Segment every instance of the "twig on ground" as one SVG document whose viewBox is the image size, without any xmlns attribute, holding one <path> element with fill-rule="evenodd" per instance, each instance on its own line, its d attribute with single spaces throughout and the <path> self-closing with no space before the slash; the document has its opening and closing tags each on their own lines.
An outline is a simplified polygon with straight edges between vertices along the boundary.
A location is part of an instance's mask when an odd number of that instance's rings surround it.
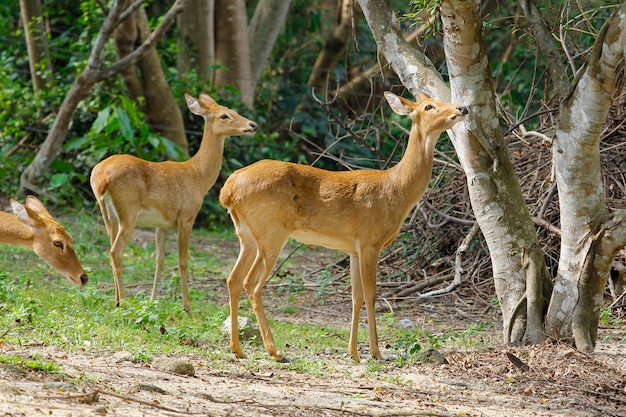
<svg viewBox="0 0 626 417">
<path fill-rule="evenodd" d="M 463 262 L 463 256 L 469 248 L 470 243 L 474 240 L 480 230 L 478 223 L 474 223 L 470 231 L 456 251 L 455 269 L 454 278 L 452 282 L 445 288 L 431 291 L 421 295 L 423 297 L 429 297 L 449 293 L 461 285 L 462 281 L 462 274 L 464 271 L 462 266 Z"/>
<path fill-rule="evenodd" d="M 97 401 L 97 395 L 107 395 L 122 399 L 126 401 L 132 402 L 174 413 L 186 415 L 200 415 L 198 414 L 206 415 L 206 412 L 191 412 L 187 410 L 183 411 L 160 405 L 150 401 L 146 401 L 135 397 L 119 394 L 109 391 L 98 389 L 83 394 L 62 396 L 50 396 L 40 397 L 40 398 L 56 400 L 84 400 L 92 403 Z"/>
</svg>

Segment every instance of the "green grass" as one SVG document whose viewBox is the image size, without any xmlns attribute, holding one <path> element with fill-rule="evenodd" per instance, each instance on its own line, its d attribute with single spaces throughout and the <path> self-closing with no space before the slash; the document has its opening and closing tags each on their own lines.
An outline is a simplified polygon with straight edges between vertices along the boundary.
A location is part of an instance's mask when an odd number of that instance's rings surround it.
<svg viewBox="0 0 626 417">
<path fill-rule="evenodd" d="M 81 213 L 72 217 L 61 217 L 61 221 L 72 235 L 78 255 L 89 275 L 89 283 L 82 289 L 74 286 L 50 268 L 31 251 L 7 245 L 0 245 L 0 344 L 27 345 L 33 342 L 57 346 L 70 351 L 76 349 L 94 352 L 129 350 L 137 362 L 149 361 L 161 353 L 202 354 L 213 367 L 235 360 L 228 346 L 228 337 L 221 333 L 221 325 L 228 315 L 228 304 L 217 302 L 216 291 L 226 295 L 225 278 L 232 265 L 219 258 L 213 242 L 217 234 L 194 229 L 194 239 L 203 241 L 203 245 L 192 246 L 190 253 L 190 269 L 193 276 L 202 280 L 204 284 L 191 289 L 192 315 L 183 311 L 178 279 L 177 256 L 172 243 L 168 241 L 165 272 L 161 282 L 159 298 L 153 302 L 149 300 L 154 264 L 154 242 L 150 231 L 144 243 L 130 243 L 124 255 L 124 284 L 127 289 L 127 297 L 120 307 L 115 307 L 113 281 L 108 256 L 109 243 L 99 215 Z M 280 365 L 270 359 L 259 340 L 243 341 L 243 348 L 249 359 L 244 364 L 252 370 L 269 368 L 290 369 L 315 375 L 340 363 L 351 364 L 347 349 L 349 330 L 329 325 L 313 325 L 272 321 L 271 326 L 278 348 L 287 354 L 290 363 Z M 400 358 L 390 363 L 380 363 L 363 358 L 369 367 L 368 373 L 376 373 L 388 366 L 403 366 L 411 364 L 411 354 L 424 347 L 464 346 L 468 348 L 481 348 L 482 336 L 490 325 L 457 331 L 450 329 L 438 334 L 420 330 L 401 330 L 395 325 L 393 315 L 379 314 L 379 335 L 381 346 L 390 345 Z M 295 278 L 288 274 L 274 279 L 290 285 L 280 286 L 285 302 L 281 306 L 266 307 L 270 319 L 275 313 L 294 314 L 298 312 L 297 298 L 305 291 Z M 255 319 L 246 297 L 241 297 L 241 314 Z M 218 234 L 220 238 L 237 242 L 232 230 Z M 367 342 L 367 331 L 362 328 L 359 337 L 362 345 Z M 329 279 L 328 274 L 321 273 L 319 278 L 322 288 Z M 175 238 L 175 233 L 171 233 L 170 240 Z"/>
<path fill-rule="evenodd" d="M 39 371 L 49 373 L 60 373 L 60 367 L 56 363 L 44 360 L 40 357 L 35 357 L 27 359 L 14 355 L 10 356 L 0 355 L 0 364 L 5 364 L 15 366 L 15 367 L 25 371 Z"/>
</svg>

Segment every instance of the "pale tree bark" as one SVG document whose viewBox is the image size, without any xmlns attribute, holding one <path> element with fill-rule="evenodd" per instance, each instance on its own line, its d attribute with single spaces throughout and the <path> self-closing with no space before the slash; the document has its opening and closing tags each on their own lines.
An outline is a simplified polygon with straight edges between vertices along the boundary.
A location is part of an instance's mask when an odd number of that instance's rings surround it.
<svg viewBox="0 0 626 417">
<path fill-rule="evenodd" d="M 444 33 L 444 47 L 452 88 L 452 101 L 469 104 L 474 116 L 470 119 L 467 134 L 457 136 L 453 143 L 466 175 L 472 207 L 490 252 L 495 288 L 503 315 L 504 330 L 504 341 L 508 343 L 521 342 L 537 343 L 544 339 L 543 330 L 544 291 L 549 294 L 550 278 L 532 221 L 511 162 L 507 147 L 499 126 L 492 80 L 482 33 L 482 20 L 480 2 L 468 0 L 442 1 L 441 11 Z"/>
<path fill-rule="evenodd" d="M 543 291 L 549 289 L 549 277 L 531 220 L 509 158 L 508 152 L 498 125 L 493 91 L 481 29 L 480 5 L 473 1 L 444 1 L 441 9 L 444 28 L 444 41 L 452 87 L 452 94 L 428 59 L 409 45 L 402 37 L 390 18 L 391 14 L 383 0 L 358 0 L 381 53 L 414 96 L 423 91 L 435 97 L 470 107 L 470 120 L 466 123 L 460 124 L 450 134 L 461 163 L 466 173 L 472 206 L 490 251 L 494 278 L 504 322 L 503 337 L 505 342 L 540 341 L 542 336 Z"/>
<path fill-rule="evenodd" d="M 201 81 L 207 81 L 210 76 L 210 72 L 215 61 L 215 39 L 213 31 L 214 25 L 214 12 L 215 0 L 189 0 L 184 10 L 177 18 L 177 27 L 179 34 L 177 41 L 179 52 L 178 51 L 177 69 L 179 74 L 183 74 L 191 70 L 195 70 Z"/>
<path fill-rule="evenodd" d="M 596 39 L 590 59 L 571 91 L 561 102 L 558 124 L 553 143 L 553 154 L 556 181 L 558 185 L 562 235 L 559 265 L 553 294 L 546 321 L 546 331 L 550 336 L 560 339 L 573 339 L 577 348 L 586 351 L 593 351 L 597 337 L 597 327 L 607 278 L 615 253 L 626 244 L 624 237 L 626 225 L 622 212 L 611 214 L 606 205 L 600 165 L 599 142 L 612 98 L 624 76 L 623 60 L 626 48 L 626 2 L 606 23 Z"/>
<path fill-rule="evenodd" d="M 229 85 L 238 89 L 241 95 L 240 99 L 243 104 L 251 108 L 253 104 L 253 98 L 249 40 L 248 36 L 245 0 L 215 0 L 215 64 L 219 66 L 213 73 L 213 84 L 220 87 Z"/>
<path fill-rule="evenodd" d="M 179 146 L 185 155 L 188 156 L 188 144 L 184 128 L 184 123 L 180 109 L 175 100 L 165 76 L 156 48 L 153 44 L 138 60 L 137 65 L 132 65 L 125 69 L 121 73 L 131 96 L 138 104 L 138 108 L 146 115 L 148 125 L 152 129 Z M 114 36 L 118 57 L 121 59 L 131 54 L 135 48 L 149 38 L 151 33 L 145 9 L 141 7 L 119 25 L 115 31 Z"/>
<path fill-rule="evenodd" d="M 81 100 L 89 95 L 90 90 L 95 83 L 109 78 L 117 74 L 125 68 L 136 63 L 141 55 L 147 51 L 164 34 L 166 30 L 174 21 L 176 16 L 183 8 L 187 0 L 177 0 L 164 16 L 159 25 L 150 36 L 129 55 L 107 67 L 104 61 L 104 47 L 118 25 L 138 8 L 142 6 L 144 0 L 137 0 L 131 3 L 127 0 L 116 0 L 109 12 L 96 38 L 86 67 L 79 75 L 65 97 L 53 124 L 45 140 L 33 160 L 21 175 L 18 195 L 23 196 L 26 190 L 39 191 L 34 182 L 46 173 L 50 165 L 56 158 L 62 146 L 74 113 Z"/>
<path fill-rule="evenodd" d="M 282 29 L 290 6 L 291 0 L 260 0 L 256 7 L 248 29 L 249 42 L 250 46 L 251 78 L 251 90 L 255 90 L 263 70 L 266 65 L 276 40 Z"/>
<path fill-rule="evenodd" d="M 30 73 L 34 91 L 45 89 L 47 83 L 53 80 L 51 76 L 53 70 L 43 18 L 41 0 L 20 0 L 20 11 L 23 24 L 27 48 L 28 52 Z"/>
</svg>

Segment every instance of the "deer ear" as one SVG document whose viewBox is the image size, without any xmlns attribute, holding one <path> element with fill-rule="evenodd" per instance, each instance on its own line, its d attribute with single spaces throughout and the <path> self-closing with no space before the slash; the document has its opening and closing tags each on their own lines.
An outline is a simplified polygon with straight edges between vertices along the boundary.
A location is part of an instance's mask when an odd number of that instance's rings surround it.
<svg viewBox="0 0 626 417">
<path fill-rule="evenodd" d="M 402 99 L 396 95 L 388 91 L 385 91 L 384 95 L 390 106 L 392 110 L 396 113 L 400 115 L 408 115 L 410 112 L 409 108 L 405 105 Z"/>
<path fill-rule="evenodd" d="M 209 107 L 217 105 L 217 103 L 212 97 L 205 93 L 201 93 L 203 94 L 200 94 L 199 100 L 205 107 Z"/>
<path fill-rule="evenodd" d="M 23 223 L 28 226 L 34 226 L 34 221 L 31 217 L 26 207 L 22 204 L 14 199 L 10 199 L 11 206 L 14 213 L 17 218 Z"/>
<path fill-rule="evenodd" d="M 203 112 L 201 107 L 200 104 L 196 98 L 186 93 L 185 92 L 185 97 L 187 105 L 190 111 L 194 114 L 199 115 L 203 115 Z"/>
<path fill-rule="evenodd" d="M 32 195 L 28 195 L 26 198 L 25 205 L 26 207 L 35 212 L 44 214 L 49 215 L 48 211 L 40 200 L 36 197 Z"/>
</svg>

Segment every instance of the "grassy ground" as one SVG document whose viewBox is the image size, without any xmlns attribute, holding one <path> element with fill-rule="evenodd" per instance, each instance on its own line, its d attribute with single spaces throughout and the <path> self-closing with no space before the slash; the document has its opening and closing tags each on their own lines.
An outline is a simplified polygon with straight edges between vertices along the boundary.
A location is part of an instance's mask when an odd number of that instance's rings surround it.
<svg viewBox="0 0 626 417">
<path fill-rule="evenodd" d="M 81 212 L 77 215 L 59 217 L 74 239 L 76 250 L 91 280 L 84 288 L 77 288 L 53 271 L 30 250 L 0 245 L 0 411 L 29 416 L 36 410 L 45 410 L 50 416 L 67 415 L 68 410 L 102 414 L 102 410 L 127 417 L 162 415 L 159 404 L 182 411 L 190 406 L 195 415 L 372 415 L 504 416 L 519 415 L 554 416 L 626 416 L 620 410 L 626 399 L 623 390 L 609 396 L 595 387 L 623 386 L 625 337 L 621 319 L 603 315 L 599 353 L 594 357 L 577 353 L 567 346 L 547 344 L 529 347 L 502 347 L 498 308 L 472 296 L 471 290 L 425 301 L 380 302 L 377 316 L 381 350 L 389 360 L 381 362 L 368 358 L 365 326 L 359 335 L 362 364 L 354 364 L 347 355 L 350 291 L 338 264 L 333 270 L 324 268 L 344 255 L 290 243 L 282 256 L 280 271 L 266 284 L 264 303 L 278 348 L 286 352 L 290 362 L 285 364 L 272 361 L 256 338 L 242 344 L 248 359 L 236 360 L 228 349 L 228 338 L 220 329 L 229 312 L 225 280 L 236 259 L 239 244 L 230 229 L 217 234 L 198 229 L 193 232 L 190 256 L 192 315 L 182 311 L 174 233 L 168 239 L 164 274 L 156 302 L 149 301 L 154 264 L 153 232 L 137 230 L 124 256 L 124 282 L 128 296 L 121 307 L 114 306 L 114 290 L 108 256 L 109 243 L 99 215 Z M 153 361 L 164 354 L 187 359 L 197 368 L 195 378 L 178 377 L 156 370 Z M 423 364 L 420 354 L 429 348 L 442 351 L 449 364 Z M 105 397 L 85 405 L 75 392 L 98 392 Z M 508 352 L 530 365 L 530 371 L 523 371 L 510 361 Z M 248 301 L 242 296 L 241 314 L 255 320 Z M 400 321 L 409 317 L 416 326 L 410 330 L 399 326 Z M 115 355 L 121 351 L 130 352 L 131 361 L 120 362 Z M 166 390 L 159 395 L 145 389 L 145 385 Z"/>
</svg>

